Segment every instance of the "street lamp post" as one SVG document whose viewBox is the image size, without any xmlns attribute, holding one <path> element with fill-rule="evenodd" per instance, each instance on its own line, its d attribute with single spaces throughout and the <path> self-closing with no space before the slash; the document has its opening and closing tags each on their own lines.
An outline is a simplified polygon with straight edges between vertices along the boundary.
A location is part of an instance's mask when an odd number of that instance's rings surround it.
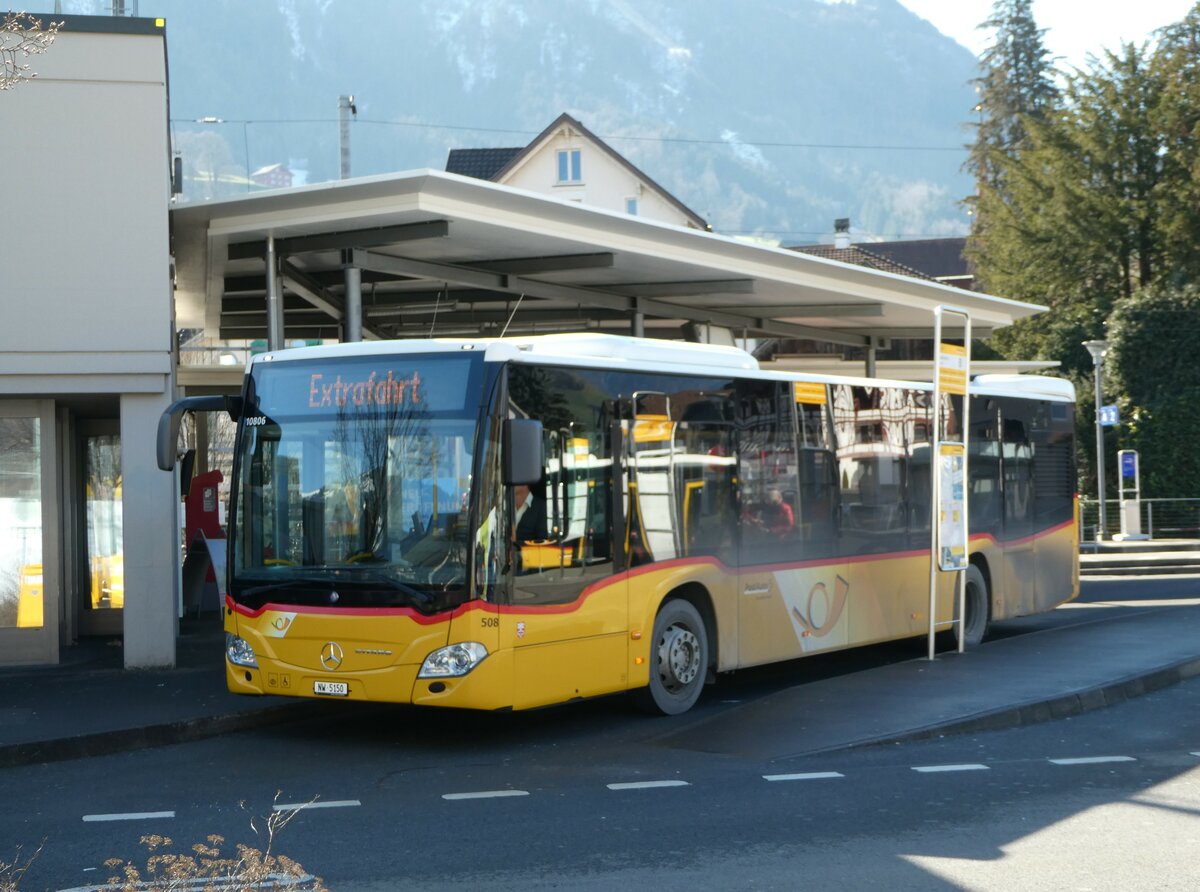
<svg viewBox="0 0 1200 892">
<path fill-rule="evenodd" d="M 1082 343 L 1093 358 L 1095 386 L 1095 413 L 1097 477 L 1097 489 L 1099 509 L 1099 517 L 1096 541 L 1101 541 L 1105 538 L 1106 524 L 1105 491 L 1105 465 L 1103 429 L 1101 421 L 1103 363 L 1108 347 L 1107 340 L 1091 340 Z"/>
</svg>

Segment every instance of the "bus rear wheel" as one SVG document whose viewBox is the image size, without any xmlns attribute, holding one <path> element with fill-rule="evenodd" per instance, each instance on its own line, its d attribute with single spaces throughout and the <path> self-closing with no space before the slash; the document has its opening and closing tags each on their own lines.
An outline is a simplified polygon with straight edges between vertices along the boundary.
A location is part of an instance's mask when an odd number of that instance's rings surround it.
<svg viewBox="0 0 1200 892">
<path fill-rule="evenodd" d="M 695 607 L 686 600 L 676 599 L 667 602 L 662 606 L 655 620 L 650 655 L 650 677 L 648 686 L 637 693 L 636 698 L 639 706 L 649 712 L 664 715 L 678 715 L 690 709 L 698 699 L 706 679 L 708 666 L 708 636 L 703 619 Z"/>
<path fill-rule="evenodd" d="M 973 563 L 966 568 L 966 589 L 965 596 L 966 618 L 963 628 L 966 647 L 972 648 L 981 644 L 987 632 L 990 618 L 990 599 L 986 580 L 981 570 Z"/>
</svg>

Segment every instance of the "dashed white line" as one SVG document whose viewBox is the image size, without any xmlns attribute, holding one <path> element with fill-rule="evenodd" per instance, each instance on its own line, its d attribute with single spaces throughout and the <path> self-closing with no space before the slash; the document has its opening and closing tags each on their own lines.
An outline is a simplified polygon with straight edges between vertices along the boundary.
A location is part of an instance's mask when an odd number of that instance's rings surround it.
<svg viewBox="0 0 1200 892">
<path fill-rule="evenodd" d="M 606 785 L 609 790 L 619 791 L 624 790 L 647 789 L 689 786 L 690 782 L 679 780 L 661 780 L 657 781 L 630 782 L 622 783 L 611 783 Z"/>
<path fill-rule="evenodd" d="M 294 811 L 322 808 L 331 808 L 354 807 L 361 806 L 360 800 L 341 800 L 319 801 L 310 802 L 277 804 L 272 807 L 275 812 Z"/>
<path fill-rule="evenodd" d="M 1132 762 L 1137 760 L 1133 757 L 1125 756 L 1098 756 L 1096 757 L 1052 758 L 1047 760 L 1053 764 L 1060 765 L 1083 765 L 1124 762 Z"/>
<path fill-rule="evenodd" d="M 512 789 L 498 790 L 443 794 L 442 798 L 446 800 L 462 800 L 515 797 L 528 796 L 528 791 Z"/>
<path fill-rule="evenodd" d="M 990 770 L 989 766 L 979 763 L 965 763 L 963 764 L 955 764 L 920 766 L 913 766 L 911 770 L 921 773 L 963 772 L 967 771 Z"/>
<path fill-rule="evenodd" d="M 771 775 L 763 775 L 764 780 L 771 782 L 800 781 L 826 779 L 844 778 L 844 775 L 838 772 L 829 771 L 827 772 L 815 772 Z"/>
<path fill-rule="evenodd" d="M 1190 754 L 1194 756 L 1200 757 L 1200 752 L 1191 752 Z"/>
<path fill-rule="evenodd" d="M 174 818 L 176 814 L 174 810 L 170 811 L 102 814 L 94 814 L 81 816 L 84 822 L 105 822 L 135 820 L 164 819 Z"/>
</svg>

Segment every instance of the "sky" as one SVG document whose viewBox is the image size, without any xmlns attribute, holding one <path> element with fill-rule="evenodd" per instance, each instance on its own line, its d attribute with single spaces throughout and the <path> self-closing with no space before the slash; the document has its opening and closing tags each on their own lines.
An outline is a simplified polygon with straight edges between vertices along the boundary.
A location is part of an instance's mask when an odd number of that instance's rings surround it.
<svg viewBox="0 0 1200 892">
<path fill-rule="evenodd" d="M 1051 55 L 1065 57 L 1058 63 L 1059 67 L 1084 67 L 1088 53 L 1099 54 L 1101 48 L 1116 49 L 1122 41 L 1144 42 L 1155 29 L 1182 19 L 1193 5 L 1194 0 L 1033 0 L 1032 10 L 1039 27 L 1048 29 L 1044 38 Z M 898 0 L 906 7 L 978 55 L 989 41 L 989 31 L 976 31 L 976 26 L 986 19 L 992 8 L 992 0 Z"/>
</svg>

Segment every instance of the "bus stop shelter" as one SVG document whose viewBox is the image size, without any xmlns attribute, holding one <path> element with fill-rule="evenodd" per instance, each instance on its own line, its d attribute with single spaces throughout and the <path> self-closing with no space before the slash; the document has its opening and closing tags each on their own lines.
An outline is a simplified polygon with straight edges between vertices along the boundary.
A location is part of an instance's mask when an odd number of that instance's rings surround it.
<svg viewBox="0 0 1200 892">
<path fill-rule="evenodd" d="M 769 337 L 811 339 L 864 348 L 873 375 L 873 354 L 891 339 L 932 337 L 934 307 L 948 304 L 970 312 L 976 338 L 1045 308 L 697 230 L 675 227 L 439 171 L 423 170 L 261 193 L 228 200 L 182 205 L 172 210 L 177 325 L 221 339 L 265 339 L 273 350 L 295 339 L 357 339 L 522 334 L 575 330 L 706 340 Z M 179 384 L 219 383 L 181 374 Z M 240 379 L 240 368 L 229 368 L 227 386 Z"/>
</svg>

